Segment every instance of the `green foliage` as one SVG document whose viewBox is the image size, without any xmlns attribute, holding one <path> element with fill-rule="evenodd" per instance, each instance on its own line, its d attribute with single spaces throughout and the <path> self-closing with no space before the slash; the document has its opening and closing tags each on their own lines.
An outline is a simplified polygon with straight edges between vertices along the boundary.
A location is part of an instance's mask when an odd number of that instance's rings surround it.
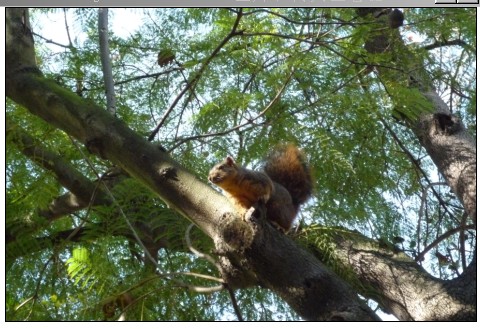
<svg viewBox="0 0 480 329">
<path fill-rule="evenodd" d="M 336 260 L 332 242 L 339 225 L 372 238 L 404 237 L 405 252 L 414 257 L 444 232 L 456 227 L 463 210 L 446 188 L 438 188 L 435 195 L 428 182 L 440 180 L 430 159 L 409 129 L 398 122 L 431 110 L 431 106 L 407 80 L 411 63 L 400 62 L 398 53 L 368 54 L 363 46 L 372 25 L 359 20 L 353 8 L 244 8 L 236 34 L 215 52 L 231 31 L 240 9 L 164 8 L 160 9 L 110 9 L 110 21 L 139 19 L 138 27 L 125 32 L 110 29 L 110 46 L 117 101 L 117 116 L 141 136 L 149 136 L 183 89 L 187 91 L 168 115 L 155 139 L 179 162 L 204 181 L 211 166 L 230 154 L 247 167 L 258 168 L 265 154 L 278 142 L 293 142 L 305 149 L 315 181 L 314 197 L 302 210 L 303 240 L 328 265 L 356 285 L 354 275 Z M 23 156 L 21 148 L 9 135 L 6 140 L 7 320 L 103 320 L 102 305 L 128 291 L 136 300 L 125 313 L 130 320 L 236 320 L 227 291 L 205 294 L 193 293 L 187 286 L 213 286 L 219 283 L 185 274 L 196 273 L 219 277 L 216 267 L 204 260 L 193 257 L 184 244 L 184 235 L 189 222 L 173 212 L 150 191 L 129 177 L 108 185 L 113 199 L 99 179 L 113 164 L 95 157 L 65 134 L 7 99 L 6 118 L 30 134 L 39 146 L 56 153 L 109 196 L 110 204 L 91 206 L 59 218 L 47 219 L 38 214 L 66 191 L 54 174 Z M 475 137 L 476 133 L 476 42 L 475 11 L 470 8 L 406 8 L 405 14 L 408 25 L 400 29 L 407 48 L 399 48 L 424 66 L 430 80 Z M 105 107 L 106 101 L 98 47 L 97 10 L 81 8 L 75 9 L 33 9 L 31 15 L 39 66 L 43 73 L 69 92 L 68 97 L 80 96 Z M 260 287 L 235 292 L 245 320 L 298 320 L 298 316 L 278 297 Z M 447 267 L 431 261 L 430 271 L 444 279 L 456 275 L 460 263 L 452 261 Z M 456 234 L 437 247 L 438 251 L 459 258 L 460 242 Z M 196 229 L 191 236 L 195 247 L 206 253 L 212 253 L 213 242 Z M 382 81 L 374 71 L 367 73 L 371 62 L 380 62 L 400 78 Z M 159 267 L 149 262 L 138 239 L 155 254 Z M 424 47 L 458 39 L 463 43 L 430 49 Z M 58 35 L 45 28 L 54 20 Z M 476 236 L 468 234 L 466 241 L 472 246 Z M 78 236 L 66 238 L 74 229 L 82 233 Z M 424 200 L 423 217 L 418 212 Z"/>
<path fill-rule="evenodd" d="M 95 282 L 95 275 L 91 259 L 88 252 L 88 249 L 80 247 L 73 249 L 72 253 L 72 257 L 66 261 L 67 269 L 67 273 L 71 279 L 73 279 L 75 284 L 80 284 L 81 282 L 81 287 L 90 290 Z"/>
</svg>

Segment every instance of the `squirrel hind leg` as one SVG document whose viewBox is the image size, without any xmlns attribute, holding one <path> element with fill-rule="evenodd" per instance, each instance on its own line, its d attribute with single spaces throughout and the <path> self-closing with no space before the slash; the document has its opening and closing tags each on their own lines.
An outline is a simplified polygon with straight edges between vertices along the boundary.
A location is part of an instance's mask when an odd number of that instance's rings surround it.
<svg viewBox="0 0 480 329">
<path fill-rule="evenodd" d="M 276 222 L 268 219 L 268 211 L 266 207 L 265 203 L 259 200 L 259 202 L 255 203 L 251 208 L 246 211 L 243 217 L 243 220 L 247 221 L 261 220 L 265 220 L 271 224 L 274 228 L 284 234 L 286 234 L 289 230 L 289 228 L 287 228 Z M 256 219 L 252 220 L 252 218 Z M 283 223 L 286 224 L 288 223 Z"/>
</svg>

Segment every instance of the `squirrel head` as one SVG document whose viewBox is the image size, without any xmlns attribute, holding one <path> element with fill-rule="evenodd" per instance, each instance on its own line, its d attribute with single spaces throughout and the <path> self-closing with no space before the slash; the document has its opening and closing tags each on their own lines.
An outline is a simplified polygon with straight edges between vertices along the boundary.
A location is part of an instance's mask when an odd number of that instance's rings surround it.
<svg viewBox="0 0 480 329">
<path fill-rule="evenodd" d="M 235 178 L 238 172 L 238 167 L 234 160 L 231 156 L 227 156 L 223 161 L 213 167 L 210 171 L 208 176 L 208 180 L 213 183 L 221 187 L 226 184 L 227 184 Z"/>
</svg>

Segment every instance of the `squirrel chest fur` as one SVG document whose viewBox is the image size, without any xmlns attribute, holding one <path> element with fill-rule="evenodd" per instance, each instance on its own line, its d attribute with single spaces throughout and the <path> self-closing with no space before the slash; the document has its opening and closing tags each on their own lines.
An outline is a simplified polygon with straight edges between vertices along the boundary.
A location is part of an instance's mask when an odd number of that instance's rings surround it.
<svg viewBox="0 0 480 329">
<path fill-rule="evenodd" d="M 309 169 L 300 150 L 295 145 L 287 145 L 276 148 L 267 158 L 263 172 L 250 170 L 236 164 L 232 157 L 228 157 L 210 170 L 208 180 L 222 188 L 230 201 L 241 215 L 243 217 L 247 211 L 258 202 L 266 203 L 267 219 L 284 231 L 289 230 L 298 212 L 300 205 L 308 199 L 312 192 L 312 181 Z"/>
</svg>

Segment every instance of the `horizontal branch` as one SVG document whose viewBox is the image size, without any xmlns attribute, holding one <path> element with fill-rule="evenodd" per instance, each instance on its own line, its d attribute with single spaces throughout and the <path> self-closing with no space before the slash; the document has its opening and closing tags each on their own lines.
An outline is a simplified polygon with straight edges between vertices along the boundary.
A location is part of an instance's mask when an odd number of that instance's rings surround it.
<svg viewBox="0 0 480 329">
<path fill-rule="evenodd" d="M 107 196 L 98 190 L 98 184 L 93 182 L 85 176 L 74 167 L 65 161 L 61 155 L 52 152 L 40 146 L 40 142 L 35 140 L 19 127 L 20 126 L 7 117 L 6 126 L 6 130 L 7 134 L 16 145 L 21 152 L 33 162 L 54 175 L 60 184 L 70 191 L 71 193 L 58 198 L 56 202 L 52 204 L 52 208 L 41 210 L 45 215 L 49 214 L 48 217 L 57 217 L 59 213 L 65 213 L 70 209 L 75 211 L 89 205 L 109 205 L 110 201 Z"/>
<path fill-rule="evenodd" d="M 454 40 L 446 40 L 442 42 L 441 41 L 437 41 L 429 45 L 424 46 L 425 51 L 426 50 L 431 50 L 442 47 L 449 46 L 461 46 L 475 52 L 476 54 L 476 49 L 471 47 L 464 41 L 460 39 L 456 39 Z"/>
<path fill-rule="evenodd" d="M 392 314 L 402 321 L 421 320 L 425 321 L 439 319 L 436 317 L 447 319 L 453 314 L 457 314 L 458 318 L 464 320 L 476 318 L 476 296 L 472 299 L 473 294 L 464 294 L 462 289 L 476 291 L 476 281 L 469 271 L 459 277 L 455 283 L 438 279 L 429 274 L 411 258 L 393 245 L 388 244 L 368 238 L 357 232 L 344 229 L 324 228 L 316 227 L 316 232 L 307 229 L 306 241 L 312 248 L 316 248 L 314 243 L 307 242 L 313 237 L 328 236 L 329 243 L 333 245 L 331 253 L 327 254 L 319 249 L 315 253 L 320 255 L 342 274 L 348 276 L 355 281 L 354 285 L 358 287 L 361 294 L 378 302 L 384 311 Z M 449 310 L 442 315 L 423 312 L 435 304 L 437 310 Z M 470 265 L 473 271 L 476 266 L 475 262 Z M 354 277 L 348 272 L 353 270 Z M 458 290 L 459 285 L 464 288 Z"/>
</svg>

